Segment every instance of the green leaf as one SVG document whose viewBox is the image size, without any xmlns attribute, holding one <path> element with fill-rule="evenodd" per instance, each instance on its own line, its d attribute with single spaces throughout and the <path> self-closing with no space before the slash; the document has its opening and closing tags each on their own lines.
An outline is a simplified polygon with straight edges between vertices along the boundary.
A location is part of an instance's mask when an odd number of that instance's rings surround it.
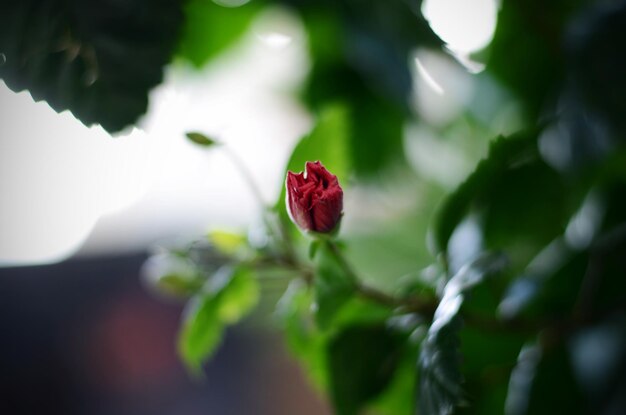
<svg viewBox="0 0 626 415">
<path fill-rule="evenodd" d="M 0 15 L 3 21 L 0 31 L 0 49 L 6 60 L 0 67 L 0 78 L 14 91 L 28 90 L 36 101 L 45 100 L 57 113 L 68 109 L 87 126 L 99 124 L 109 132 L 116 132 L 133 123 L 146 111 L 149 90 L 162 81 L 163 68 L 170 60 L 183 22 L 182 1 L 129 0 L 121 2 L 70 2 L 58 0 L 4 0 L 0 5 Z"/>
<path fill-rule="evenodd" d="M 410 66 L 411 56 L 417 48 L 423 47 L 439 49 L 442 44 L 420 12 L 420 1 L 403 1 L 381 2 L 377 0 L 345 1 L 318 1 L 286 0 L 301 10 L 309 39 L 310 52 L 313 64 L 304 92 L 305 101 L 316 111 L 331 102 L 339 101 L 346 104 L 351 128 L 349 135 L 349 152 L 355 173 L 370 177 L 385 168 L 402 162 L 403 138 L 404 127 L 411 112 L 410 103 L 414 92 Z"/>
<path fill-rule="evenodd" d="M 501 303 L 499 309 L 507 318 L 515 317 L 521 314 L 530 317 L 566 315 L 572 313 L 579 296 L 581 285 L 589 266 L 589 253 L 585 251 L 577 252 L 571 251 L 560 239 L 547 247 L 531 264 L 525 271 L 524 275 L 513 281 Z"/>
<path fill-rule="evenodd" d="M 201 295 L 192 299 L 188 305 L 185 314 L 182 330 L 179 336 L 178 347 L 179 353 L 187 365 L 193 371 L 198 373 L 201 369 L 202 363 L 213 355 L 222 340 L 224 328 L 224 323 L 220 320 L 219 311 L 219 302 L 214 295 Z"/>
<path fill-rule="evenodd" d="M 623 131 L 626 126 L 623 115 L 626 110 L 626 106 L 622 98 L 626 92 L 626 82 L 622 75 L 626 69 L 626 59 L 623 52 L 626 47 L 626 7 L 622 4 L 614 7 L 608 7 L 601 5 L 586 10 L 585 17 L 578 20 L 576 30 L 571 30 L 569 34 L 570 63 L 569 68 L 574 78 L 574 83 L 578 87 L 589 106 L 597 110 L 621 132 L 617 135 L 623 137 Z"/>
<path fill-rule="evenodd" d="M 201 133 L 197 132 L 189 132 L 185 134 L 187 138 L 194 143 L 201 146 L 208 147 L 218 144 L 215 140 Z"/>
<path fill-rule="evenodd" d="M 185 6 L 185 24 L 179 46 L 178 55 L 192 63 L 195 67 L 200 68 L 213 58 L 233 45 L 246 33 L 254 19 L 262 8 L 263 1 L 257 0 L 252 1 L 237 7 L 227 7 L 221 6 L 210 0 L 189 0 Z"/>
<path fill-rule="evenodd" d="M 403 348 L 406 337 L 383 325 L 376 326 L 352 326 L 343 330 L 332 339 L 328 346 L 328 362 L 330 381 L 330 392 L 337 415 L 357 415 L 363 407 L 384 391 L 388 387 L 403 356 Z"/>
<path fill-rule="evenodd" d="M 517 95 L 521 100 L 529 120 L 534 120 L 545 109 L 546 101 L 556 93 L 564 76 L 564 68 L 563 31 L 571 16 L 585 0 L 557 0 L 548 4 L 539 0 L 530 0 L 523 3 L 511 1 L 503 2 L 499 12 L 496 30 L 489 51 L 489 57 L 487 61 L 487 71 Z M 543 24 L 550 21 L 549 29 Z M 513 49 L 517 53 L 510 53 Z"/>
<path fill-rule="evenodd" d="M 435 231 L 436 245 L 439 252 L 446 252 L 450 238 L 456 228 L 466 216 L 475 198 L 482 193 L 489 189 L 496 178 L 511 166 L 529 159 L 537 158 L 536 133 L 522 132 L 507 138 L 500 136 L 491 143 L 487 157 L 480 161 L 473 173 L 446 199 L 440 209 L 435 222 Z"/>
<path fill-rule="evenodd" d="M 524 348 L 520 354 L 517 364 L 511 376 L 506 404 L 506 413 L 512 415 L 523 415 L 528 414 L 545 415 L 558 413 L 577 414 L 593 413 L 586 405 L 580 389 L 575 379 L 569 353 L 565 345 L 547 349 L 538 345 L 532 345 Z"/>
<path fill-rule="evenodd" d="M 313 260 L 321 243 L 318 239 L 314 239 L 310 244 L 308 253 L 309 259 Z"/>
<path fill-rule="evenodd" d="M 313 293 L 302 281 L 294 279 L 277 305 L 277 313 L 283 323 L 284 330 L 287 344 L 292 352 L 300 359 L 306 369 L 306 374 L 318 388 L 325 389 L 328 383 L 327 379 L 326 354 L 326 342 L 329 334 L 321 332 L 315 323 L 311 311 L 313 304 Z"/>
<path fill-rule="evenodd" d="M 169 253 L 153 255 L 143 265 L 141 273 L 147 279 L 148 283 L 152 285 L 158 290 L 164 293 L 178 297 L 186 297 L 195 293 L 202 287 L 204 280 L 201 273 L 192 261 L 187 258 L 182 257 Z"/>
<path fill-rule="evenodd" d="M 350 300 L 354 293 L 355 287 L 355 282 L 334 255 L 326 243 L 318 249 L 317 262 L 314 285 L 315 289 L 315 299 L 317 308 L 315 314 L 316 322 L 322 330 L 329 328 L 333 321 L 346 303 Z"/>
<path fill-rule="evenodd" d="M 220 230 L 214 230 L 208 233 L 207 238 L 210 244 L 216 248 L 221 253 L 231 257 L 239 255 L 248 248 L 246 235 Z"/>
<path fill-rule="evenodd" d="M 185 312 L 184 320 L 178 343 L 179 353 L 191 370 L 199 371 L 203 362 L 212 356 L 220 343 L 226 326 L 237 322 L 250 311 L 257 303 L 259 289 L 252 273 L 244 268 L 232 270 L 228 268 L 221 268 L 208 282 L 204 292 L 194 297 L 189 303 Z"/>
<path fill-rule="evenodd" d="M 476 169 L 444 203 L 440 210 L 435 223 L 436 246 L 439 251 L 450 255 L 448 244 L 452 235 L 462 221 L 470 215 L 480 225 L 485 248 L 491 250 L 507 250 L 513 269 L 520 270 L 546 245 L 564 232 L 572 215 L 583 200 L 582 184 L 568 181 L 544 162 L 539 155 L 536 141 L 539 130 L 521 132 L 508 138 L 501 137 L 492 143 L 488 157 L 480 162 Z M 455 259 L 448 256 L 450 263 Z"/>
<path fill-rule="evenodd" d="M 467 324 L 460 330 L 460 350 L 463 356 L 461 368 L 464 379 L 463 385 L 469 406 L 460 408 L 459 412 L 465 414 L 502 414 L 505 404 L 507 389 L 507 383 L 514 363 L 523 345 L 528 339 L 528 333 L 519 333 L 514 330 L 486 330 L 479 324 Z M 476 290 L 470 293 L 473 301 Z M 488 288 L 488 284 L 483 284 L 484 288 Z"/>
<path fill-rule="evenodd" d="M 329 102 L 340 101 L 345 105 L 348 123 L 351 128 L 347 131 L 346 142 L 346 153 L 355 172 L 363 175 L 372 174 L 379 171 L 393 162 L 401 161 L 403 133 L 407 115 L 401 105 L 383 97 L 371 90 L 373 86 L 360 77 L 358 72 L 343 62 L 328 65 L 315 61 L 308 82 L 305 99 L 313 109 L 323 108 Z"/>
<path fill-rule="evenodd" d="M 418 381 L 417 377 L 418 373 L 415 369 L 415 364 L 419 355 L 419 343 L 415 344 L 409 339 L 406 343 L 406 351 L 404 356 L 399 363 L 392 380 L 382 393 L 376 397 L 370 406 L 374 413 L 388 415 L 414 415 L 417 403 L 415 391 L 417 390 Z"/>
<path fill-rule="evenodd" d="M 259 289 L 258 282 L 255 278 L 253 273 L 244 268 L 239 268 L 231 278 L 227 286 L 221 291 L 220 300 L 219 314 L 221 321 L 227 324 L 232 324 L 237 322 L 252 310 L 259 300 Z"/>
<path fill-rule="evenodd" d="M 420 377 L 420 390 L 419 397 L 420 413 L 445 415 L 453 413 L 456 406 L 463 402 L 464 398 L 461 385 L 462 381 L 459 333 L 462 325 L 461 317 L 459 313 L 465 299 L 466 292 L 482 282 L 487 277 L 499 272 L 504 268 L 506 261 L 504 257 L 499 255 L 485 255 L 464 267 L 447 282 L 443 295 L 425 339 L 422 344 L 419 361 Z"/>
</svg>

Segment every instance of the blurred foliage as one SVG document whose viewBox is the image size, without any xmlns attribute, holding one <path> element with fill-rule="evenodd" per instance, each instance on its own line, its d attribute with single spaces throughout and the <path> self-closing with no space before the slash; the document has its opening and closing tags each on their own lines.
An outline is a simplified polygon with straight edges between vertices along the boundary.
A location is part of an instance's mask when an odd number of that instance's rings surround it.
<svg viewBox="0 0 626 415">
<path fill-rule="evenodd" d="M 412 84 L 409 62 L 413 51 L 418 47 L 438 47 L 442 44 L 419 12 L 420 2 L 396 0 L 384 3 L 374 0 L 325 1 L 285 0 L 287 4 L 293 6 L 301 13 L 309 35 L 309 46 L 311 54 L 314 58 L 310 76 L 303 92 L 304 99 L 314 109 L 319 109 L 331 101 L 341 100 L 349 108 L 350 124 L 350 146 L 355 173 L 372 174 L 389 163 L 401 161 L 403 125 L 410 115 L 410 96 Z"/>
<path fill-rule="evenodd" d="M 451 118 L 437 125 L 413 106 L 415 89 L 414 53 L 419 49 L 442 55 L 449 52 L 421 14 L 421 0 L 253 0 L 239 7 L 226 8 L 207 0 L 176 2 L 105 2 L 88 9 L 83 2 L 4 2 L 0 8 L 6 21 L 0 29 L 1 77 L 13 90 L 29 89 L 36 99 L 45 99 L 58 111 L 69 107 L 85 124 L 99 123 L 113 132 L 134 121 L 145 108 L 147 90 L 159 82 L 162 66 L 174 56 L 199 68 L 235 44 L 267 7 L 285 6 L 300 18 L 307 33 L 311 69 L 299 95 L 318 120 L 315 128 L 296 145 L 285 170 L 300 171 L 308 160 L 320 160 L 338 177 L 347 197 L 343 238 L 304 236 L 289 222 L 284 205 L 285 193 L 264 211 L 265 239 L 216 232 L 204 241 L 160 252 L 145 267 L 150 280 L 164 291 L 189 299 L 179 341 L 181 355 L 192 370 L 199 370 L 219 344 L 225 328 L 249 313 L 269 279 L 283 279 L 277 310 L 288 345 L 303 364 L 315 386 L 326 393 L 338 414 L 378 413 L 385 414 L 626 414 L 626 152 L 625 145 L 626 2 L 557 1 L 551 2 L 504 0 L 500 5 L 494 37 L 488 47 L 472 56 L 486 63 L 482 74 L 461 73 L 474 89 L 471 96 Z M 200 131 L 187 137 L 206 151 L 222 151 Z M 419 157 L 412 160 L 407 126 L 418 126 Z M 96 81 L 87 86 L 83 80 L 92 78 L 94 55 L 99 65 Z M 454 96 L 454 86 L 446 85 L 445 97 Z M 460 164 L 476 165 L 470 172 Z M 348 198 L 363 192 L 369 197 Z"/>
<path fill-rule="evenodd" d="M 179 45 L 178 54 L 181 58 L 190 62 L 195 66 L 199 68 L 237 42 L 248 30 L 254 18 L 261 9 L 262 1 L 258 0 L 247 3 L 235 8 L 227 8 L 208 0 L 189 0 L 184 4 L 185 24 Z"/>
<path fill-rule="evenodd" d="M 224 268 L 210 277 L 206 284 L 188 304 L 179 341 L 180 354 L 187 364 L 193 369 L 197 369 L 201 363 L 212 355 L 220 342 L 226 325 L 236 323 L 254 307 L 258 300 L 258 291 L 257 281 L 249 270 L 242 268 L 236 269 Z"/>
</svg>

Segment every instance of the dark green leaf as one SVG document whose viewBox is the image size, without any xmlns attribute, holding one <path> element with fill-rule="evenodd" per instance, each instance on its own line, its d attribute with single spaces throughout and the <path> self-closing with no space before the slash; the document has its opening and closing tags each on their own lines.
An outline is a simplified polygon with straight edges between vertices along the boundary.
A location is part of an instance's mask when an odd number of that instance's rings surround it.
<svg viewBox="0 0 626 415">
<path fill-rule="evenodd" d="M 464 218 L 471 214 L 482 227 L 482 238 L 487 249 L 506 251 L 514 268 L 520 270 L 547 244 L 563 233 L 572 215 L 580 205 L 584 194 L 550 167 L 539 157 L 536 143 L 537 131 L 519 133 L 508 138 L 500 138 L 491 145 L 488 157 L 479 163 L 476 169 L 460 187 L 445 201 L 436 220 L 435 231 L 438 249 L 446 253 L 450 237 Z"/>
<path fill-rule="evenodd" d="M 295 279 L 290 285 L 278 304 L 277 311 L 283 323 L 287 343 L 290 349 L 300 360 L 307 369 L 307 374 L 313 381 L 315 385 L 321 388 L 325 388 L 327 384 L 326 351 L 326 342 L 328 335 L 321 332 L 315 323 L 311 311 L 313 303 L 313 294 L 304 283 Z"/>
<path fill-rule="evenodd" d="M 313 109 L 318 110 L 331 102 L 341 101 L 348 109 L 351 128 L 349 132 L 349 151 L 355 172 L 362 175 L 371 175 L 392 164 L 402 162 L 402 150 L 403 128 L 411 111 L 410 105 L 413 88 L 410 65 L 412 53 L 419 47 L 440 48 L 442 42 L 433 32 L 420 11 L 420 1 L 402 1 L 382 2 L 374 0 L 334 2 L 330 1 L 284 0 L 295 5 L 302 13 L 309 37 L 310 52 L 313 59 L 313 66 L 304 93 L 304 98 Z"/>
<path fill-rule="evenodd" d="M 185 134 L 187 138 L 194 143 L 201 146 L 208 147 L 209 147 L 214 145 L 218 143 L 213 139 L 201 133 L 197 132 L 189 132 Z"/>
<path fill-rule="evenodd" d="M 491 143 L 487 157 L 478 164 L 475 170 L 445 201 L 437 216 L 435 224 L 435 234 L 437 249 L 441 252 L 446 252 L 451 235 L 468 213 L 473 202 L 476 197 L 490 188 L 494 180 L 511 166 L 537 157 L 536 133 L 520 133 L 507 138 L 500 136 Z"/>
<path fill-rule="evenodd" d="M 403 355 L 403 347 L 407 337 L 394 331 L 382 325 L 380 326 L 352 326 L 343 330 L 333 338 L 328 346 L 328 361 L 331 395 L 337 415 L 356 415 L 368 403 L 383 392 L 389 385 Z"/>
<path fill-rule="evenodd" d="M 522 2 L 506 1 L 502 3 L 493 40 L 489 50 L 489 57 L 487 63 L 487 71 L 515 93 L 521 100 L 529 120 L 535 120 L 547 103 L 548 99 L 557 94 L 562 82 L 564 69 L 563 67 L 564 55 L 562 47 L 563 41 L 563 30 L 573 12 L 583 1 L 558 0 L 547 3 L 536 0 Z"/>
<path fill-rule="evenodd" d="M 487 277 L 501 271 L 507 262 L 501 255 L 486 255 L 463 268 L 454 276 L 450 279 L 445 288 L 443 296 L 435 313 L 434 318 L 425 340 L 423 341 L 419 360 L 420 376 L 420 390 L 419 397 L 420 413 L 445 415 L 453 413 L 455 407 L 463 402 L 461 363 L 459 334 L 462 324 L 459 312 L 464 301 L 466 292 L 482 282 Z"/>
<path fill-rule="evenodd" d="M 350 128 L 347 132 L 347 154 L 356 172 L 370 175 L 391 163 L 399 160 L 402 149 L 403 128 L 407 115 L 402 106 L 371 91 L 371 85 L 364 81 L 355 70 L 341 63 L 324 64 L 316 62 L 311 72 L 307 86 L 305 100 L 315 109 L 323 108 L 326 103 L 340 100 L 345 106 Z"/>
<path fill-rule="evenodd" d="M 4 0 L 0 6 L 0 15 L 3 21 L 0 30 L 0 50 L 7 60 L 0 67 L 0 76 L 13 91 L 29 90 L 35 100 L 45 100 L 57 113 L 68 109 L 86 125 L 99 124 L 109 132 L 118 131 L 133 123 L 146 111 L 149 90 L 161 82 L 163 66 L 170 61 L 182 23 L 182 1 L 131 0 L 120 2 L 70 2 L 59 0 Z"/>
<path fill-rule="evenodd" d="M 511 371 L 524 344 L 527 340 L 528 334 L 524 333 L 519 333 L 514 330 L 487 330 L 478 322 L 469 322 L 460 330 L 460 350 L 463 357 L 461 367 L 464 380 L 464 390 L 468 405 L 459 408 L 457 412 L 465 415 L 474 414 L 478 415 L 487 414 L 502 414 L 504 410 L 507 391 L 507 386 Z M 471 294 L 473 300 L 476 293 L 475 289 Z"/>
<path fill-rule="evenodd" d="M 185 312 L 184 320 L 178 343 L 180 355 L 189 367 L 195 371 L 200 370 L 202 363 L 212 356 L 219 345 L 226 325 L 236 323 L 256 305 L 258 298 L 258 286 L 253 274 L 244 268 L 234 270 L 223 268 L 208 281 L 204 292 L 199 294 L 191 300 Z"/>
<path fill-rule="evenodd" d="M 354 294 L 355 286 L 355 282 L 350 275 L 348 275 L 342 265 L 333 254 L 330 248 L 325 244 L 320 247 L 317 257 L 317 266 L 314 285 L 315 287 L 315 298 L 317 307 L 315 316 L 317 322 L 321 329 L 327 329 L 336 317 L 338 313 Z"/>
<path fill-rule="evenodd" d="M 253 20 L 258 14 L 261 9 L 262 0 L 255 0 L 238 7 L 223 7 L 210 0 L 189 0 L 185 6 L 185 24 L 179 46 L 178 55 L 200 68 L 212 58 L 235 44 L 249 28 Z"/>
<path fill-rule="evenodd" d="M 571 364 L 575 379 L 588 399 L 588 407 L 594 408 L 594 412 L 607 413 L 626 413 L 626 402 L 623 398 L 626 385 L 626 337 L 626 314 L 617 312 L 594 325 L 585 327 L 573 334 L 568 342 L 568 348 L 571 358 Z M 612 408 L 603 411 L 598 408 Z"/>
<path fill-rule="evenodd" d="M 599 4 L 585 11 L 575 22 L 568 34 L 567 43 L 569 47 L 570 63 L 568 67 L 573 75 L 575 88 L 579 89 L 587 103 L 605 117 L 622 133 L 626 126 L 623 115 L 626 110 L 626 104 L 623 98 L 626 94 L 626 81 L 623 75 L 626 71 L 626 56 L 624 52 L 626 48 L 626 4 L 618 2 L 614 4 Z"/>
<path fill-rule="evenodd" d="M 534 345 L 524 348 L 520 354 L 517 365 L 512 374 L 506 404 L 507 414 L 514 415 L 534 414 L 545 415 L 558 413 L 577 414 L 587 414 L 591 408 L 587 408 L 573 374 L 570 357 L 566 348 L 562 346 L 547 349 Z"/>
<path fill-rule="evenodd" d="M 416 400 L 417 378 L 418 373 L 415 369 L 415 364 L 419 355 L 419 344 L 415 344 L 409 339 L 406 346 L 407 350 L 401 362 L 399 362 L 391 382 L 381 394 L 375 398 L 370 406 L 373 413 L 388 415 L 413 415 L 417 404 Z"/>
</svg>

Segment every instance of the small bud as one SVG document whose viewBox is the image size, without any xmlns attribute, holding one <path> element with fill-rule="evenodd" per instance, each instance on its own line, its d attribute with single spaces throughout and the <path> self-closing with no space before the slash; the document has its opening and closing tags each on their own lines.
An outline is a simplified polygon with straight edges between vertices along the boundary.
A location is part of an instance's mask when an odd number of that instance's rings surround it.
<svg viewBox="0 0 626 415">
<path fill-rule="evenodd" d="M 290 171 L 287 173 L 286 186 L 287 194 L 286 201 L 290 217 L 295 224 L 303 230 L 321 233 L 330 233 L 336 228 L 342 216 L 343 202 L 343 193 L 336 176 L 330 173 L 320 162 L 307 162 L 305 167 L 306 173 L 301 172 L 297 174 Z"/>
</svg>

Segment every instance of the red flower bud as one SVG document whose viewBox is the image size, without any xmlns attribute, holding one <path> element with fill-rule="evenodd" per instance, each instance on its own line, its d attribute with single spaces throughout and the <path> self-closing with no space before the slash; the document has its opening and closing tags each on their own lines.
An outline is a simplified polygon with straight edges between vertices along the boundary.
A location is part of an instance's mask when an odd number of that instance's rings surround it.
<svg viewBox="0 0 626 415">
<path fill-rule="evenodd" d="M 341 219 L 343 206 L 343 193 L 336 176 L 330 173 L 320 162 L 306 162 L 306 173 L 301 172 L 297 174 L 288 171 L 286 182 L 288 211 L 291 218 L 302 230 L 322 233 L 329 233 L 335 229 Z"/>
</svg>

